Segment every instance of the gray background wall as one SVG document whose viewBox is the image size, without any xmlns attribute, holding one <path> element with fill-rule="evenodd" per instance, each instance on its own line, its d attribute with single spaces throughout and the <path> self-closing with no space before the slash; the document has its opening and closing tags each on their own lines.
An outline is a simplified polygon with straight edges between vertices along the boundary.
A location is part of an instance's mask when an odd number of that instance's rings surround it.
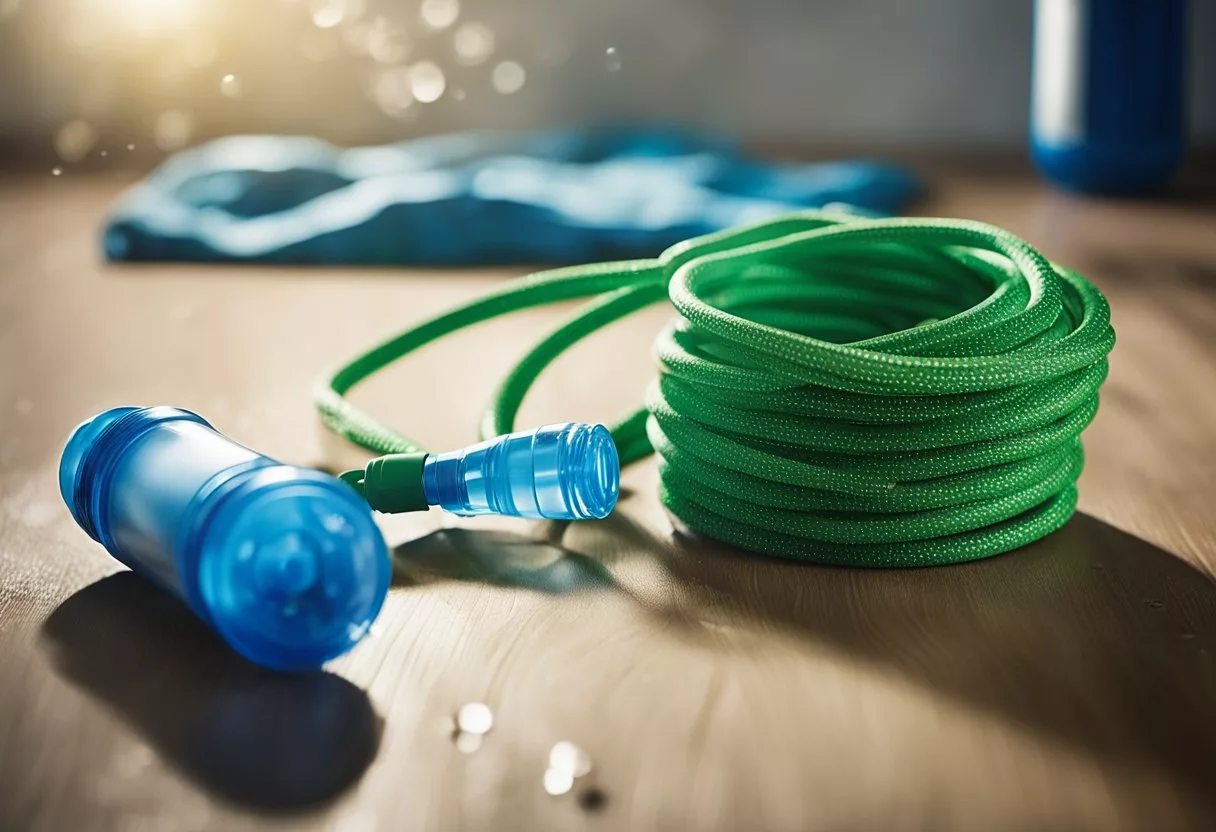
<svg viewBox="0 0 1216 832">
<path fill-rule="evenodd" d="M 483 65 L 463 68 L 452 54 L 453 27 L 430 33 L 418 20 L 418 0 L 363 1 L 362 22 L 384 15 L 413 44 L 403 65 L 430 59 L 446 73 L 447 92 L 437 102 L 414 105 L 395 119 L 380 111 L 369 92 L 389 65 L 349 54 L 343 26 L 319 31 L 312 21 L 309 0 L 0 0 L 0 137 L 9 145 L 45 146 L 66 121 L 83 120 L 99 133 L 97 145 L 149 144 L 165 111 L 184 112 L 190 141 L 234 131 L 310 132 L 344 143 L 373 142 L 452 128 L 656 120 L 723 130 L 756 141 L 820 146 L 1013 148 L 1023 144 L 1027 120 L 1032 3 L 1022 0 L 463 0 L 459 21 L 484 21 L 496 34 L 494 55 Z M 1197 144 L 1216 144 L 1216 1 L 1194 0 L 1192 23 L 1192 131 Z M 115 9 L 125 3 L 193 3 L 189 25 L 168 35 L 134 37 Z M 493 91 L 492 68 L 500 60 L 515 60 L 528 72 L 525 87 L 511 96 Z M 241 88 L 237 97 L 223 96 L 219 79 L 234 73 Z"/>
</svg>

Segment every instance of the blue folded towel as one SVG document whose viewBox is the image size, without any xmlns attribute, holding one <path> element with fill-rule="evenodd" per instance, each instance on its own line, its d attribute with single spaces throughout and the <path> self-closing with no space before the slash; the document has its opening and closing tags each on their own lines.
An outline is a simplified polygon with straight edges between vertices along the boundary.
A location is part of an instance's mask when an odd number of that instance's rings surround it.
<svg viewBox="0 0 1216 832">
<path fill-rule="evenodd" d="M 301 264 L 436 265 L 568 263 L 653 256 L 682 239 L 790 211 L 837 202 L 880 213 L 895 213 L 920 189 L 915 178 L 903 169 L 880 163 L 857 161 L 801 165 L 758 162 L 743 157 L 729 144 L 679 131 L 569 131 L 524 133 L 475 132 L 418 139 L 385 146 L 343 150 L 307 137 L 243 136 L 224 138 L 174 156 L 118 200 L 104 230 L 104 252 L 112 260 L 231 261 Z"/>
</svg>

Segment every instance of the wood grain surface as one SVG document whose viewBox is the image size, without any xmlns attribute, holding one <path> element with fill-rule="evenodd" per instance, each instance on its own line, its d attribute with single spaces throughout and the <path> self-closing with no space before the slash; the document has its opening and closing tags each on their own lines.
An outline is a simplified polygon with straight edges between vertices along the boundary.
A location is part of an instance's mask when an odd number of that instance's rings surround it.
<svg viewBox="0 0 1216 832">
<path fill-rule="evenodd" d="M 126 179 L 35 176 L 0 179 L 0 829 L 236 830 L 287 827 L 334 830 L 727 830 L 1214 829 L 1216 817 L 1216 209 L 1201 202 L 1094 202 L 1052 193 L 1021 171 L 944 166 L 930 173 L 935 188 L 916 213 L 973 217 L 1004 226 L 1092 278 L 1109 296 L 1119 340 L 1097 420 L 1087 433 L 1079 515 L 1062 531 L 1017 553 L 962 566 L 911 571 L 834 570 L 751 556 L 679 533 L 656 503 L 653 463 L 627 470 L 621 508 L 604 523 L 459 522 L 431 513 L 383 520 L 395 556 L 394 585 L 373 636 L 322 674 L 281 677 L 241 661 L 181 607 L 121 568 L 75 526 L 57 495 L 55 472 L 61 444 L 76 422 L 114 404 L 172 404 L 197 410 L 239 441 L 288 461 L 338 468 L 365 457 L 324 434 L 310 409 L 310 387 L 320 372 L 374 340 L 492 287 L 512 272 L 288 270 L 177 265 L 114 267 L 98 262 L 98 221 Z M 358 390 L 357 400 L 433 448 L 469 442 L 496 380 L 564 311 L 524 312 L 429 348 Z M 666 313 L 654 309 L 588 340 L 546 372 L 520 422 L 614 418 L 638 400 L 653 369 L 649 346 Z M 541 785 L 549 750 L 564 739 L 585 748 L 595 767 L 568 795 L 551 797 Z M 451 716 L 467 701 L 487 702 L 496 722 L 479 749 L 465 754 L 452 740 Z"/>
</svg>

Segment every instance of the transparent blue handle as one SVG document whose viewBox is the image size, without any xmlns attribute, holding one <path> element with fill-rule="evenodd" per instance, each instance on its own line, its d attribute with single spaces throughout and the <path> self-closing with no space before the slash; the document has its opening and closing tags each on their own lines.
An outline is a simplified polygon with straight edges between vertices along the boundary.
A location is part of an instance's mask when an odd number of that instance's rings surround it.
<svg viewBox="0 0 1216 832">
<path fill-rule="evenodd" d="M 78 426 L 66 445 L 59 470 L 61 494 L 79 525 L 119 560 L 180 598 L 240 653 L 258 664 L 277 669 L 309 669 L 349 650 L 366 633 L 384 601 L 391 574 L 388 552 L 366 504 L 342 482 L 321 472 L 284 465 L 231 441 L 194 413 L 169 407 L 141 408 L 111 409 Z"/>
<path fill-rule="evenodd" d="M 562 520 L 597 519 L 606 517 L 614 507 L 619 493 L 619 457 L 610 433 L 604 426 L 579 423 L 565 423 L 509 434 L 461 450 L 427 456 L 422 473 L 426 502 L 462 516 L 491 514 Z"/>
</svg>

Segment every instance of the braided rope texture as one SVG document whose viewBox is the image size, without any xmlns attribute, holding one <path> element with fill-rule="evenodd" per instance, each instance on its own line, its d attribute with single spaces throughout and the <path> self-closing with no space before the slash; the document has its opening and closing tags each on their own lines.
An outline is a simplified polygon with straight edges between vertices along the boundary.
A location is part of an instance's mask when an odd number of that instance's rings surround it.
<svg viewBox="0 0 1216 832">
<path fill-rule="evenodd" d="M 422 450 L 343 398 L 356 383 L 419 347 L 463 327 L 515 310 L 577 298 L 591 298 L 573 317 L 535 346 L 507 375 L 481 423 L 483 438 L 510 432 L 525 394 L 546 366 L 573 343 L 639 309 L 668 299 L 678 313 L 656 342 L 659 371 L 642 408 L 612 428 L 623 465 L 657 451 L 663 504 L 690 529 L 750 551 L 823 563 L 883 567 L 945 564 L 989 556 L 1025 546 L 1062 526 L 1073 513 L 1083 456 L 1080 434 L 1094 417 L 1114 338 L 1107 301 L 1093 285 L 1008 232 L 980 222 L 945 219 L 863 219 L 813 210 L 685 241 L 654 260 L 625 261 L 539 272 L 400 334 L 356 358 L 317 386 L 316 403 L 326 425 L 377 454 Z"/>
</svg>

